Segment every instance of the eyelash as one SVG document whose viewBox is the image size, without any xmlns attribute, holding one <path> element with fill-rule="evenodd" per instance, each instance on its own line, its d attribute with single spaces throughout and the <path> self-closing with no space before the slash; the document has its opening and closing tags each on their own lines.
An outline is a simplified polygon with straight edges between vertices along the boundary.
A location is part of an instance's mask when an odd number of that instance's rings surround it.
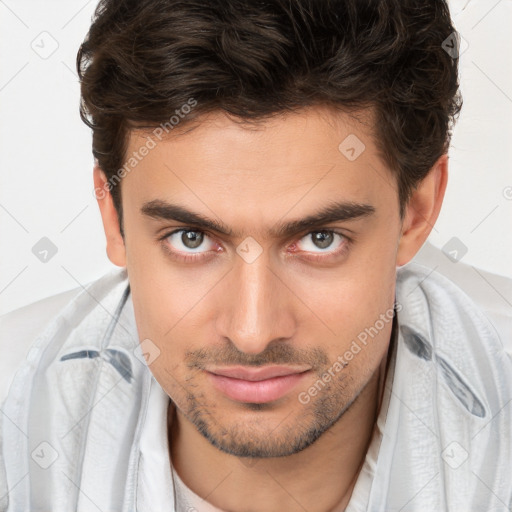
<svg viewBox="0 0 512 512">
<path fill-rule="evenodd" d="M 178 261 L 187 262 L 196 262 L 200 260 L 210 259 L 213 255 L 211 250 L 207 253 L 181 253 L 170 248 L 166 241 L 171 235 L 178 233 L 191 231 L 200 233 L 209 236 L 205 231 L 188 227 L 172 230 L 158 238 L 167 254 L 172 258 Z M 300 241 L 306 236 L 314 233 L 323 232 L 331 233 L 342 237 L 343 241 L 341 247 L 326 255 L 320 254 L 311 254 L 302 258 L 311 261 L 327 262 L 331 259 L 342 256 L 348 251 L 349 247 L 353 242 L 353 239 L 349 238 L 345 234 L 333 229 L 323 229 L 319 228 L 305 233 L 298 239 Z M 297 244 L 294 241 L 292 245 Z"/>
</svg>

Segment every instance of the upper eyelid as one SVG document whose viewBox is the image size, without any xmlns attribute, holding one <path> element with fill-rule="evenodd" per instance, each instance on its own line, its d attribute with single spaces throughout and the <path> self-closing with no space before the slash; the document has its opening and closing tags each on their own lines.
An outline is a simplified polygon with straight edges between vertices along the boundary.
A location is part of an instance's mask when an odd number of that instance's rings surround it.
<svg viewBox="0 0 512 512">
<path fill-rule="evenodd" d="M 207 234 L 207 232 L 201 229 L 192 228 L 188 227 L 183 227 L 181 228 L 176 228 L 169 231 L 164 231 L 163 234 L 158 236 L 158 240 L 164 240 L 174 234 L 181 232 L 191 231 L 195 231 L 200 232 L 204 234 Z"/>
<path fill-rule="evenodd" d="M 193 228 L 189 228 L 185 227 L 186 228 L 177 228 L 167 232 L 164 232 L 164 234 L 158 237 L 159 242 L 160 241 L 164 241 L 172 235 L 182 232 L 189 232 L 187 231 L 199 232 L 208 237 L 208 238 L 212 238 L 208 233 L 207 231 L 200 229 Z"/>
</svg>

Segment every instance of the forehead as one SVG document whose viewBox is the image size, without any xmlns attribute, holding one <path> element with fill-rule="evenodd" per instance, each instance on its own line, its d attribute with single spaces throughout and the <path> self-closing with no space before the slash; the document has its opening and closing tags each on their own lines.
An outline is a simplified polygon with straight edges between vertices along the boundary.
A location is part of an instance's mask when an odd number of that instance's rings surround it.
<svg viewBox="0 0 512 512">
<path fill-rule="evenodd" d="M 388 202 L 390 207 L 398 207 L 396 179 L 386 167 L 378 154 L 373 137 L 371 111 L 359 112 L 357 116 L 318 107 L 281 115 L 252 124 L 236 122 L 223 113 L 217 112 L 202 116 L 174 130 L 161 140 L 157 139 L 151 131 L 131 133 L 126 160 L 138 155 L 137 165 L 123 178 L 123 201 L 140 208 L 143 203 L 158 199 L 180 204 L 209 216 L 213 213 L 220 217 L 235 216 L 249 220 L 268 218 L 273 222 L 277 216 L 303 212 L 317 208 L 320 202 L 344 201 L 379 205 Z M 141 157 L 142 146 L 153 147 Z"/>
</svg>

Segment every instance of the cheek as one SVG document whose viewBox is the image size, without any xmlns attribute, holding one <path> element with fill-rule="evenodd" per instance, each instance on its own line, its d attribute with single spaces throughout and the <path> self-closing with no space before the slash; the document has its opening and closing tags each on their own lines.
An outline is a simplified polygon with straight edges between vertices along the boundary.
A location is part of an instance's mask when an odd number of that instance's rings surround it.
<svg viewBox="0 0 512 512">
<path fill-rule="evenodd" d="M 149 343 L 148 347 L 155 354 L 149 366 L 151 372 L 169 396 L 172 396 L 174 401 L 185 406 L 185 397 L 182 383 L 190 377 L 190 371 L 183 363 L 188 346 L 187 332 L 190 337 L 190 327 L 186 313 L 183 309 L 183 295 L 176 292 L 175 288 L 162 288 L 160 284 L 149 281 L 134 281 L 132 286 L 134 311 L 139 337 L 142 343 Z M 193 332 L 199 337 L 199 332 Z"/>
<path fill-rule="evenodd" d="M 328 333 L 335 339 L 342 340 L 356 336 L 359 332 L 372 325 L 393 306 L 394 302 L 396 271 L 392 263 L 387 265 L 380 262 L 375 265 L 364 265 L 341 268 L 321 279 L 298 282 L 299 286 L 298 294 L 303 297 L 310 310 L 317 319 L 316 326 Z"/>
<path fill-rule="evenodd" d="M 330 365 L 341 360 L 347 367 L 348 373 L 358 382 L 374 370 L 381 360 L 388 346 L 392 327 L 395 290 L 396 269 L 392 249 L 387 256 L 382 253 L 372 262 L 372 255 L 355 258 L 332 273 L 328 279 L 318 279 L 315 286 L 312 282 L 303 283 L 301 293 L 310 299 L 309 307 L 316 314 L 309 316 L 310 320 L 302 324 L 302 328 L 309 331 L 306 337 L 315 341 L 315 345 L 322 346 L 328 355 Z"/>
<path fill-rule="evenodd" d="M 140 339 L 151 338 L 166 343 L 167 338 L 172 334 L 176 327 L 186 322 L 193 317 L 202 299 L 207 297 L 207 293 L 219 278 L 217 270 L 201 270 L 190 267 L 185 268 L 177 266 L 170 261 L 161 247 L 153 242 L 133 240 L 128 246 L 127 257 L 127 268 L 131 286 L 134 307 Z"/>
<path fill-rule="evenodd" d="M 188 325 L 190 318 L 193 318 L 193 306 L 200 298 L 197 293 L 193 292 L 188 293 L 181 288 L 178 280 L 174 280 L 168 287 L 165 283 L 148 280 L 137 281 L 130 278 L 136 322 L 140 339 L 148 338 L 154 341 L 162 351 L 168 351 L 179 346 L 184 328 L 190 328 Z"/>
<path fill-rule="evenodd" d="M 180 390 L 175 387 L 177 382 L 182 382 L 190 377 L 190 371 L 183 363 L 187 351 L 203 348 L 212 340 L 211 323 L 208 314 L 210 310 L 206 306 L 211 303 L 211 294 L 208 293 L 219 279 L 217 271 L 203 272 L 199 275 L 191 269 L 173 268 L 161 255 L 152 261 L 133 258 L 128 270 L 131 286 L 134 311 L 140 341 L 148 339 L 157 346 L 158 356 L 150 366 L 150 370 L 168 393 L 179 394 Z"/>
</svg>

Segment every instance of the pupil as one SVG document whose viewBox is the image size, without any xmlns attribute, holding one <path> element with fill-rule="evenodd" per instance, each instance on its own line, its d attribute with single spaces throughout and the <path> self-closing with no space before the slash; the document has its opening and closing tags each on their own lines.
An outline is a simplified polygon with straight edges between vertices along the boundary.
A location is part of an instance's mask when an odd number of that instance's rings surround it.
<svg viewBox="0 0 512 512">
<path fill-rule="evenodd" d="M 324 231 L 320 231 L 322 232 L 317 232 L 312 235 L 313 237 L 313 241 L 316 246 L 320 248 L 326 248 L 330 246 L 332 244 L 333 240 L 333 233 L 328 232 Z"/>
<path fill-rule="evenodd" d="M 204 234 L 194 231 L 186 231 L 182 233 L 182 241 L 185 246 L 192 249 L 198 247 L 202 243 Z"/>
</svg>

